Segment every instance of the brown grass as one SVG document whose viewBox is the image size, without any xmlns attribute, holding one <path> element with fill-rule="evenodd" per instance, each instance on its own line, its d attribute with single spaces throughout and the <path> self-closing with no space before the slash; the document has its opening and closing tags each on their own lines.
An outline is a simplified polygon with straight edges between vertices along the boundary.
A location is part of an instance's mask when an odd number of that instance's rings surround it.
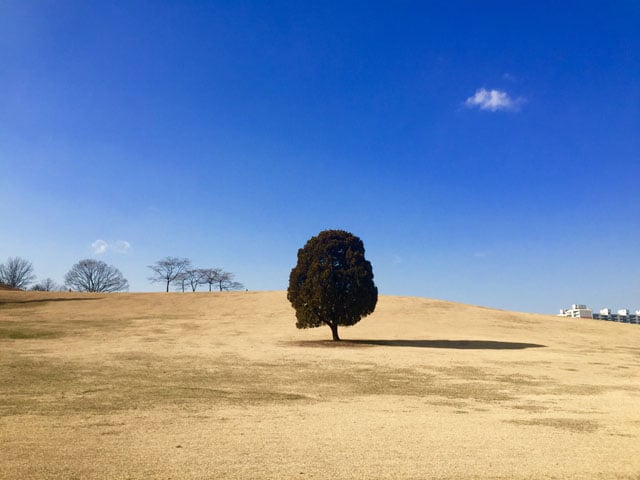
<svg viewBox="0 0 640 480">
<path fill-rule="evenodd" d="M 640 330 L 639 326 L 515 313 L 419 298 L 381 297 L 376 312 L 356 326 L 341 330 L 342 343 L 330 342 L 330 329 L 296 330 L 294 316 L 283 292 L 261 292 L 174 294 L 89 294 L 1 291 L 0 302 L 0 478 L 413 478 L 637 478 L 640 471 Z"/>
</svg>

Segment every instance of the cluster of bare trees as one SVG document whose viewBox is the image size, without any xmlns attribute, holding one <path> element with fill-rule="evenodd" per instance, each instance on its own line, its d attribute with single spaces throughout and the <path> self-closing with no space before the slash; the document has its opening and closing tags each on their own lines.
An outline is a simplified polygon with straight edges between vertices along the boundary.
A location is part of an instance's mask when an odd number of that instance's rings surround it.
<svg viewBox="0 0 640 480">
<path fill-rule="evenodd" d="M 56 291 L 63 290 L 64 286 L 59 285 L 52 279 L 47 277 L 43 280 L 37 283 L 31 287 L 31 290 L 36 291 Z"/>
<path fill-rule="evenodd" d="M 50 278 L 46 278 L 31 286 L 30 290 L 39 291 L 58 291 L 68 288 L 83 292 L 114 292 L 128 290 L 128 283 L 119 270 L 101 261 L 90 259 L 86 259 L 76 263 L 65 276 L 64 285 L 60 285 Z M 4 264 L 0 264 L 0 283 L 10 287 L 25 290 L 36 280 L 32 263 L 19 257 L 10 257 Z"/>
<path fill-rule="evenodd" d="M 167 257 L 148 266 L 153 272 L 153 275 L 148 279 L 153 282 L 165 284 L 167 293 L 172 285 L 183 292 L 189 287 L 194 293 L 200 285 L 208 285 L 209 292 L 214 288 L 220 291 L 239 290 L 244 289 L 244 284 L 235 281 L 235 275 L 220 268 L 197 268 L 193 267 L 190 260 L 186 258 Z"/>
<path fill-rule="evenodd" d="M 103 293 L 125 291 L 129 289 L 128 281 L 116 267 L 109 265 L 102 261 L 91 259 L 84 259 L 75 264 L 65 276 L 63 285 L 59 285 L 51 279 L 47 278 L 33 285 L 36 279 L 32 263 L 19 257 L 10 257 L 4 264 L 0 264 L 0 283 L 10 287 L 25 290 L 31 285 L 31 290 L 46 291 L 63 290 L 67 288 L 82 292 L 92 292 Z M 219 268 L 194 268 L 188 258 L 167 257 L 148 266 L 155 274 L 149 279 L 153 282 L 165 283 L 167 293 L 172 285 L 183 292 L 188 288 L 195 292 L 202 285 L 208 285 L 209 291 L 215 290 L 224 291 L 244 289 L 244 285 L 236 281 L 234 274 Z"/>
</svg>

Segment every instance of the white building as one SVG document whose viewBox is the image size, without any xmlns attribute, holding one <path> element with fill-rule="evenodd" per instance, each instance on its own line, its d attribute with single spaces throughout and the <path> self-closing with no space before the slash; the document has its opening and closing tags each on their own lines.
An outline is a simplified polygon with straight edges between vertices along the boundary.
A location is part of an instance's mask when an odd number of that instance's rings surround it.
<svg viewBox="0 0 640 480">
<path fill-rule="evenodd" d="M 575 318 L 593 318 L 593 313 L 592 309 L 588 309 L 586 305 L 578 304 L 573 304 L 571 309 L 564 309 L 560 310 L 559 316 Z"/>
<path fill-rule="evenodd" d="M 558 316 L 576 318 L 588 318 L 598 320 L 614 321 L 616 322 L 625 323 L 640 324 L 640 310 L 636 310 L 634 315 L 630 313 L 629 309 L 619 309 L 616 314 L 609 308 L 600 309 L 598 313 L 593 313 L 593 310 L 584 305 L 578 304 L 573 304 L 571 309 L 565 309 L 561 310 Z"/>
</svg>

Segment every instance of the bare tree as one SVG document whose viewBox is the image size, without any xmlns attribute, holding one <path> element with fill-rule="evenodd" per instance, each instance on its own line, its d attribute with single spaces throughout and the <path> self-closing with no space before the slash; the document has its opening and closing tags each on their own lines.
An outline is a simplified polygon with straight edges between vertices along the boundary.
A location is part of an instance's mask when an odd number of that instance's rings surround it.
<svg viewBox="0 0 640 480">
<path fill-rule="evenodd" d="M 50 278 L 46 278 L 35 285 L 31 287 L 31 290 L 38 291 L 55 291 L 60 289 L 57 283 Z"/>
<path fill-rule="evenodd" d="M 224 273 L 222 269 L 218 268 L 208 268 L 206 269 L 200 269 L 201 277 L 201 283 L 209 285 L 209 292 L 213 291 L 212 290 L 212 285 L 217 284 L 220 277 Z"/>
<path fill-rule="evenodd" d="M 245 289 L 244 283 L 233 281 L 225 285 L 224 289 L 228 291 L 239 290 Z"/>
<path fill-rule="evenodd" d="M 202 280 L 202 270 L 198 269 L 187 269 L 183 274 L 184 278 L 191 288 L 193 292 L 195 292 L 199 284 L 203 283 Z"/>
<path fill-rule="evenodd" d="M 170 284 L 178 279 L 182 273 L 189 269 L 191 264 L 189 259 L 185 258 L 167 257 L 156 262 L 152 265 L 148 266 L 154 273 L 154 275 L 148 279 L 152 282 L 161 282 L 166 283 L 166 292 L 169 292 L 169 288 Z"/>
<path fill-rule="evenodd" d="M 215 282 L 220 291 L 240 290 L 244 288 L 243 284 L 234 280 L 236 274 L 230 273 L 232 272 L 221 271 L 218 277 Z"/>
<path fill-rule="evenodd" d="M 83 292 L 98 292 L 102 293 L 128 290 L 129 286 L 127 281 L 118 269 L 101 261 L 90 259 L 85 259 L 75 264 L 69 272 L 65 276 L 65 285 Z"/>
<path fill-rule="evenodd" d="M 33 265 L 28 261 L 19 257 L 10 257 L 5 264 L 0 264 L 0 282 L 10 287 L 21 289 L 25 288 L 37 278 L 33 273 Z"/>
<path fill-rule="evenodd" d="M 182 272 L 177 276 L 173 282 L 176 286 L 176 290 L 180 290 L 183 294 L 185 291 L 185 289 L 187 281 L 187 277 L 186 272 Z"/>
</svg>

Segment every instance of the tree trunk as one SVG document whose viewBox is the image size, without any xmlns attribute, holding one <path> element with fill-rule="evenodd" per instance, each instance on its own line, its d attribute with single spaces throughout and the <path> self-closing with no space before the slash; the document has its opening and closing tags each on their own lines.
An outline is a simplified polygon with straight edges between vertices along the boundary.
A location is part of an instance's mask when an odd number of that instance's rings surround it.
<svg viewBox="0 0 640 480">
<path fill-rule="evenodd" d="M 332 332 L 333 341 L 340 341 L 340 339 L 338 333 L 338 325 L 336 324 L 329 324 L 330 327 Z"/>
<path fill-rule="evenodd" d="M 167 280 L 166 287 L 166 291 L 168 294 L 169 290 L 169 286 L 170 282 L 171 281 Z"/>
</svg>

